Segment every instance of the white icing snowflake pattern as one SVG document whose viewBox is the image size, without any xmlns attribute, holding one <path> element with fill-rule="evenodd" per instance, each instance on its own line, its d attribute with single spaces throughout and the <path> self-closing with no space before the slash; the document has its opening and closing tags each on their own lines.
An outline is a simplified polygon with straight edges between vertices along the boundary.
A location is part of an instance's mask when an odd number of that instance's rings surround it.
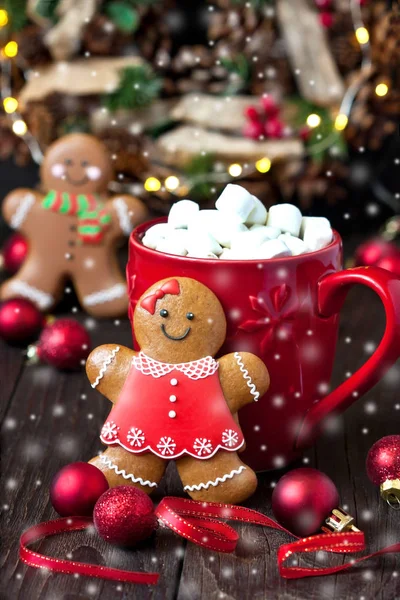
<svg viewBox="0 0 400 600">
<path fill-rule="evenodd" d="M 225 446 L 230 447 L 234 447 L 238 442 L 238 436 L 237 432 L 231 429 L 226 429 L 222 434 L 222 442 Z"/>
<path fill-rule="evenodd" d="M 207 454 L 211 454 L 213 447 L 210 440 L 206 438 L 196 438 L 193 447 L 198 456 L 203 456 Z"/>
<path fill-rule="evenodd" d="M 137 428 L 131 428 L 128 433 L 127 436 L 127 440 L 129 444 L 133 447 L 136 447 L 141 448 L 145 441 L 145 437 L 144 434 L 142 430 Z"/>
<path fill-rule="evenodd" d="M 118 431 L 120 428 L 112 421 L 105 423 L 101 431 L 101 437 L 102 437 L 107 440 L 110 441 L 117 439 L 118 435 Z"/>
<path fill-rule="evenodd" d="M 162 437 L 157 445 L 157 447 L 160 452 L 163 456 L 169 455 L 173 455 L 174 451 L 176 447 L 176 444 L 172 438 L 170 437 L 164 436 L 166 437 Z"/>
</svg>

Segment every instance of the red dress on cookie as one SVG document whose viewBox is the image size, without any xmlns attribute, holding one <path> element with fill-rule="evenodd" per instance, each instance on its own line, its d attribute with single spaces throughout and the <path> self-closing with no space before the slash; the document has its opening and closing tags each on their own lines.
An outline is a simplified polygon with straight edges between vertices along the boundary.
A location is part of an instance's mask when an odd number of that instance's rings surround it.
<svg viewBox="0 0 400 600">
<path fill-rule="evenodd" d="M 113 408 L 101 431 L 101 441 L 108 445 L 120 445 L 130 452 L 135 453 L 151 452 L 162 458 L 175 459 L 186 454 L 201 459 L 209 459 L 219 450 L 236 451 L 244 444 L 244 438 L 228 407 L 221 388 L 218 373 L 218 363 L 210 356 L 189 363 L 172 364 L 157 362 L 141 352 L 133 358 L 131 368 L 117 403 Z"/>
</svg>

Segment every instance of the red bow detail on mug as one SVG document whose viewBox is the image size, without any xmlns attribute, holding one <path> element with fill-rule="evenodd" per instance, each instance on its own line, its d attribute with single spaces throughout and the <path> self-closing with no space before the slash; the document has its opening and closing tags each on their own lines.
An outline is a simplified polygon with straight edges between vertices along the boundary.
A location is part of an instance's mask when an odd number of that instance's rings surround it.
<svg viewBox="0 0 400 600">
<path fill-rule="evenodd" d="M 179 295 L 180 291 L 179 284 L 177 280 L 173 279 L 164 284 L 154 292 L 146 296 L 140 303 L 141 307 L 148 311 L 152 315 L 154 314 L 157 300 L 161 299 L 167 294 L 175 295 Z"/>
<path fill-rule="evenodd" d="M 227 504 L 200 502 L 181 498 L 165 497 L 155 511 L 160 523 L 192 542 L 211 550 L 222 552 L 233 552 L 239 539 L 238 532 L 219 519 L 234 520 L 272 528 L 296 537 L 283 527 L 265 515 L 254 510 Z M 158 573 L 134 572 L 48 557 L 28 549 L 27 545 L 47 536 L 65 532 L 77 531 L 87 528 L 93 524 L 91 519 L 86 517 L 74 517 L 54 520 L 31 527 L 21 535 L 20 546 L 20 558 L 28 565 L 58 572 L 79 574 L 111 580 L 136 583 L 156 584 L 159 577 Z M 277 555 L 279 572 L 282 577 L 289 579 L 328 575 L 347 570 L 366 559 L 384 554 L 400 552 L 400 543 L 393 544 L 376 552 L 334 567 L 311 567 L 289 566 L 284 564 L 288 558 L 298 553 L 325 551 L 342 554 L 363 551 L 365 547 L 364 533 L 360 532 L 319 534 L 287 543 L 279 547 Z"/>
</svg>

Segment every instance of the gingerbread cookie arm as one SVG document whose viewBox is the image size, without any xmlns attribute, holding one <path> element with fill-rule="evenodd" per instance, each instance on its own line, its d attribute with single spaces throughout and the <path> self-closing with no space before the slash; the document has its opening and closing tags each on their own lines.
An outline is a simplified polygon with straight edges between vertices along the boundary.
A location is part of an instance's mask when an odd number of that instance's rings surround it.
<svg viewBox="0 0 400 600">
<path fill-rule="evenodd" d="M 132 196 L 126 194 L 114 196 L 114 197 L 106 203 L 106 210 L 112 215 L 112 223 L 111 230 L 116 238 L 120 237 L 129 236 L 135 226 L 146 220 L 148 217 L 148 213 L 144 204 L 138 199 Z"/>
<path fill-rule="evenodd" d="M 20 188 L 11 192 L 5 197 L 2 208 L 3 217 L 10 227 L 16 230 L 23 232 L 29 222 L 29 218 L 35 208 L 39 206 L 38 201 L 42 200 L 42 195 L 36 191 L 24 188 Z"/>
<path fill-rule="evenodd" d="M 90 354 L 86 363 L 86 372 L 92 387 L 96 389 L 106 397 L 113 403 L 117 401 L 130 369 L 135 352 L 124 346 L 120 346 L 113 344 L 105 344 L 94 349 Z"/>
<path fill-rule="evenodd" d="M 222 389 L 227 402 L 232 413 L 236 413 L 240 408 L 249 403 L 258 400 L 268 389 L 270 380 L 268 370 L 262 361 L 256 356 L 250 353 L 244 352 L 236 352 L 223 356 L 218 360 L 219 366 L 219 376 Z"/>
</svg>

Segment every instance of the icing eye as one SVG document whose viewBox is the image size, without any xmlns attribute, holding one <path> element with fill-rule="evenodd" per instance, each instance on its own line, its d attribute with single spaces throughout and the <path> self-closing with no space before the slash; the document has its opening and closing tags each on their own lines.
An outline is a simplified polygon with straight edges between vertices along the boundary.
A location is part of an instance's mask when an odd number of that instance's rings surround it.
<svg viewBox="0 0 400 600">
<path fill-rule="evenodd" d="M 64 161 L 67 166 L 71 166 L 73 163 L 74 162 L 70 159 L 65 159 L 65 161 Z"/>
<path fill-rule="evenodd" d="M 90 163 L 86 160 L 82 160 L 84 161 L 81 161 L 81 166 L 83 167 L 87 167 L 89 164 Z"/>
<path fill-rule="evenodd" d="M 193 320 L 194 318 L 194 314 L 192 312 L 188 312 L 186 315 L 186 318 L 189 320 Z"/>
<path fill-rule="evenodd" d="M 165 309 L 161 309 L 159 315 L 160 313 L 160 316 L 164 318 L 168 317 L 169 314 L 167 310 Z"/>
</svg>

